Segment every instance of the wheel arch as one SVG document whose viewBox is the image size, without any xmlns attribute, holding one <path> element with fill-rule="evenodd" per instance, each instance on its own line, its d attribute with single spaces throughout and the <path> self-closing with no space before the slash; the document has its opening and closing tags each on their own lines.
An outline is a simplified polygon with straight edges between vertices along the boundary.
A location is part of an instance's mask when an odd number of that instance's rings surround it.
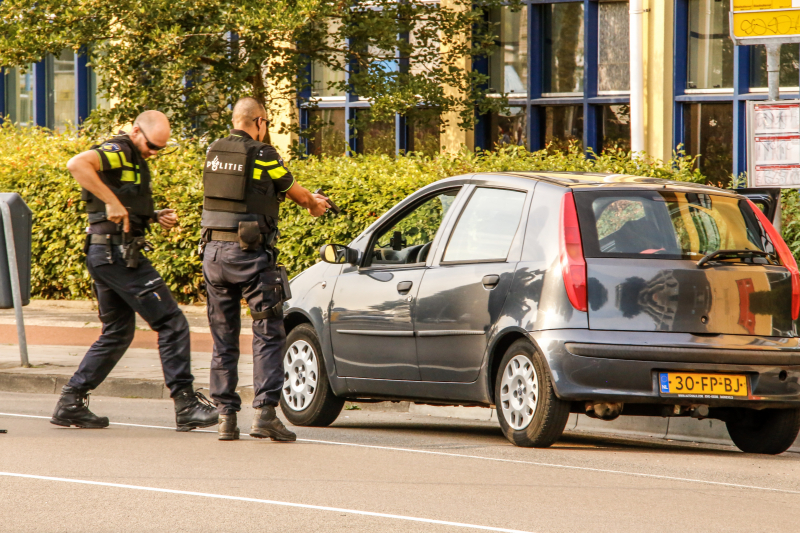
<svg viewBox="0 0 800 533">
<path fill-rule="evenodd" d="M 310 324 L 313 328 L 314 325 L 310 317 L 300 310 L 299 309 L 295 309 L 288 312 L 284 317 L 284 327 L 287 335 L 298 326 L 304 323 Z"/>
<path fill-rule="evenodd" d="M 538 347 L 530 338 L 524 330 L 515 328 L 504 331 L 498 335 L 492 344 L 489 351 L 488 369 L 487 376 L 489 381 L 487 385 L 492 403 L 494 403 L 495 390 L 494 389 L 499 368 L 501 362 L 505 353 L 512 344 L 521 339 L 527 339 L 538 351 Z"/>
</svg>

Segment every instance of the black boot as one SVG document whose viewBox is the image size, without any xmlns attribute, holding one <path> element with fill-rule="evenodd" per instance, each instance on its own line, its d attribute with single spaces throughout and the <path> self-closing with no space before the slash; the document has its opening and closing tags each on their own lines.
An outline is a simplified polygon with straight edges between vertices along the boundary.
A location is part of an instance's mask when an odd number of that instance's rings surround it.
<svg viewBox="0 0 800 533">
<path fill-rule="evenodd" d="M 240 436 L 240 431 L 237 425 L 237 415 L 234 411 L 233 413 L 223 414 L 219 416 L 219 424 L 218 428 L 219 440 L 225 441 L 234 440 L 238 440 Z"/>
<path fill-rule="evenodd" d="M 204 428 L 217 424 L 219 417 L 215 407 L 203 394 L 190 388 L 185 388 L 176 393 L 173 398 L 175 405 L 177 432 L 186 432 L 196 428 Z"/>
<path fill-rule="evenodd" d="M 66 427 L 75 426 L 81 428 L 106 428 L 109 424 L 109 419 L 106 417 L 99 417 L 92 413 L 89 409 L 88 391 L 79 389 L 69 386 L 63 386 L 61 396 L 58 402 L 50 422 L 53 424 Z"/>
<path fill-rule="evenodd" d="M 250 436 L 256 438 L 270 438 L 274 441 L 292 442 L 296 440 L 296 435 L 287 429 L 276 415 L 275 406 L 268 406 L 257 409 L 256 408 L 252 426 L 250 432 Z"/>
</svg>

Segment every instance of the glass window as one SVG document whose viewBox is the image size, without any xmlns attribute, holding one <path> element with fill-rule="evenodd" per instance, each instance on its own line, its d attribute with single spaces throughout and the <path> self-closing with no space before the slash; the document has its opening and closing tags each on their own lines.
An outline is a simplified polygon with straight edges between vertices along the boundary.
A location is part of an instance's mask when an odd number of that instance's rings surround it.
<svg viewBox="0 0 800 533">
<path fill-rule="evenodd" d="M 346 73 L 342 70 L 336 70 L 329 66 L 319 62 L 313 62 L 311 66 L 312 86 L 312 97 L 341 97 L 345 96 L 345 91 L 341 90 L 336 84 L 344 82 L 346 78 Z"/>
<path fill-rule="evenodd" d="M 451 206 L 457 194 L 460 189 L 452 189 L 441 193 L 427 200 L 395 223 L 381 231 L 376 238 L 373 246 L 372 265 L 389 265 L 422 263 L 426 261 L 433 240 L 443 220 L 444 216 Z"/>
<path fill-rule="evenodd" d="M 517 95 L 527 94 L 528 71 L 527 42 L 527 6 L 523 5 L 521 10 L 514 12 L 508 7 L 504 7 L 494 10 L 492 14 L 492 21 L 498 25 L 498 47 L 489 59 L 490 82 L 491 92 L 502 92 Z"/>
<path fill-rule="evenodd" d="M 426 156 L 432 157 L 440 152 L 441 134 L 439 122 L 432 117 L 428 120 L 423 116 L 416 118 L 409 118 L 407 121 L 407 137 L 408 145 L 406 151 L 419 153 Z"/>
<path fill-rule="evenodd" d="M 764 250 L 767 240 L 754 214 L 745 200 L 727 196 L 672 191 L 656 192 L 580 192 L 575 195 L 581 221 L 589 221 L 581 226 L 586 257 L 621 256 L 630 255 L 695 259 L 719 250 Z M 760 257 L 752 260 L 758 262 L 766 261 Z"/>
<path fill-rule="evenodd" d="M 514 237 L 519 226 L 526 194 L 519 191 L 485 188 L 477 188 L 461 215 L 448 244 L 442 261 L 505 261 Z"/>
<path fill-rule="evenodd" d="M 687 89 L 733 88 L 733 44 L 729 36 L 729 22 L 730 0 L 689 0 L 689 28 Z"/>
<path fill-rule="evenodd" d="M 619 105 L 606 105 L 602 106 L 602 137 L 603 150 L 610 149 L 615 150 L 630 151 L 631 147 L 630 140 L 630 104 L 621 104 Z"/>
<path fill-rule="evenodd" d="M 111 108 L 111 104 L 109 100 L 100 94 L 98 89 L 101 79 L 93 69 L 90 69 L 89 78 L 89 82 L 90 86 L 89 90 L 90 104 L 90 110 L 99 109 L 104 110 L 108 110 Z"/>
<path fill-rule="evenodd" d="M 630 87 L 629 51 L 630 47 L 629 30 L 629 2 L 605 2 L 599 4 L 598 23 L 599 42 L 598 59 L 598 91 L 628 91 Z"/>
<path fill-rule="evenodd" d="M 795 43 L 791 44 L 782 44 L 780 52 L 780 66 L 779 83 L 780 87 L 797 87 L 800 82 L 800 72 L 798 68 L 800 61 L 800 44 Z M 768 87 L 768 80 L 766 68 L 766 46 L 755 45 L 750 47 L 751 66 L 750 73 L 750 86 L 754 88 Z"/>
<path fill-rule="evenodd" d="M 318 61 L 314 61 L 311 65 L 311 85 L 312 97 L 345 97 L 345 92 L 335 85 L 346 81 L 346 72 L 343 70 L 337 70 L 330 66 Z M 327 45 L 332 48 L 337 44 L 333 35 L 340 29 L 340 22 L 332 19 L 328 28 L 327 41 Z M 346 63 L 343 56 L 338 53 L 333 53 L 334 62 L 343 65 Z"/>
<path fill-rule="evenodd" d="M 583 3 L 553 3 L 544 7 L 544 93 L 570 93 L 583 91 L 584 49 L 584 12 Z"/>
<path fill-rule="evenodd" d="M 315 130 L 308 142 L 308 155 L 325 156 L 342 156 L 346 150 L 346 139 L 345 134 L 346 128 L 345 109 L 316 109 L 309 111 L 309 127 Z"/>
<path fill-rule="evenodd" d="M 570 143 L 576 143 L 582 146 L 583 128 L 583 105 L 573 105 L 571 106 L 553 106 L 545 107 L 545 143 L 552 150 L 564 151 L 568 150 Z"/>
<path fill-rule="evenodd" d="M 396 152 L 395 136 L 396 130 L 395 120 L 392 119 L 383 121 L 372 120 L 370 109 L 358 109 L 356 113 L 356 152 L 362 154 L 385 155 L 395 156 Z"/>
<path fill-rule="evenodd" d="M 6 96 L 6 111 L 8 119 L 13 123 L 23 127 L 34 125 L 34 65 L 31 64 L 26 67 L 26 72 L 23 73 L 20 68 L 11 68 L 6 70 L 5 82 Z"/>
<path fill-rule="evenodd" d="M 710 183 L 724 188 L 730 183 L 732 171 L 733 139 L 733 112 L 731 103 L 710 103 L 708 104 L 688 104 L 685 108 L 685 127 L 684 138 L 686 143 L 685 150 L 688 155 L 698 156 L 698 165 L 700 170 L 708 179 Z"/>
<path fill-rule="evenodd" d="M 498 147 L 508 145 L 522 146 L 527 147 L 528 143 L 527 129 L 527 113 L 525 107 L 509 107 L 508 111 L 500 114 L 492 113 L 489 118 L 490 122 L 490 148 Z"/>
<path fill-rule="evenodd" d="M 74 125 L 76 121 L 76 103 L 75 54 L 72 50 L 64 50 L 59 55 L 54 57 L 53 70 L 53 128 L 57 131 L 64 131 L 69 123 Z"/>
</svg>

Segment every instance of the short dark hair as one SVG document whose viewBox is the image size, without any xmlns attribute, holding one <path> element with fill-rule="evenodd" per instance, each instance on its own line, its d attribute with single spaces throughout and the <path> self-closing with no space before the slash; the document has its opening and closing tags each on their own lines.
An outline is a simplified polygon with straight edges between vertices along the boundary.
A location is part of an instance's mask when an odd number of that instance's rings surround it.
<svg viewBox="0 0 800 533">
<path fill-rule="evenodd" d="M 245 97 L 239 99 L 233 107 L 232 120 L 234 127 L 241 127 L 253 122 L 257 117 L 266 118 L 266 110 L 262 103 L 252 97 Z"/>
</svg>

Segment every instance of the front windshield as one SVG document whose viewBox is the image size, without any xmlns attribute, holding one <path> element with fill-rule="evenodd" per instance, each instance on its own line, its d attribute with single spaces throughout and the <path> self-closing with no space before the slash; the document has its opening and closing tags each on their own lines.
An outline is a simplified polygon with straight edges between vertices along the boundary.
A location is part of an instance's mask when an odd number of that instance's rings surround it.
<svg viewBox="0 0 800 533">
<path fill-rule="evenodd" d="M 730 196 L 701 193 L 666 191 L 652 192 L 648 191 L 598 192 L 575 193 L 586 257 L 639 257 L 654 256 L 695 259 L 719 250 L 744 250 L 763 251 L 774 254 L 774 250 L 758 220 L 746 200 Z"/>
</svg>

